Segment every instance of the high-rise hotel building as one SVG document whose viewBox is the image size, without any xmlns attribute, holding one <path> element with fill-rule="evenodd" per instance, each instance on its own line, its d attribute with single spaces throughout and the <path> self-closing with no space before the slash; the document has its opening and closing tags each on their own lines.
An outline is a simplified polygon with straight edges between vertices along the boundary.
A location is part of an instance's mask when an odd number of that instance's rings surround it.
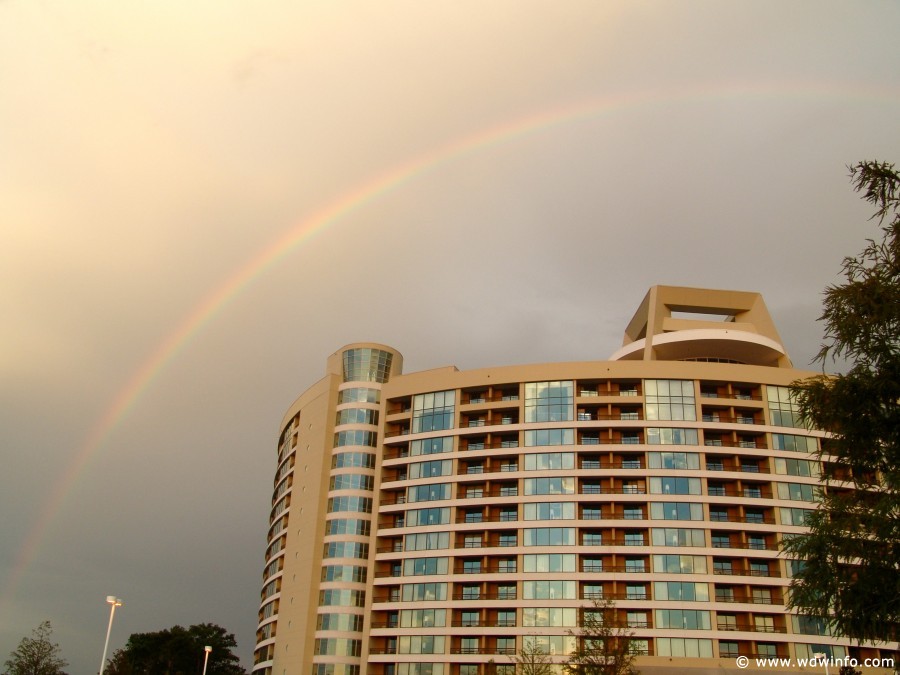
<svg viewBox="0 0 900 675">
<path fill-rule="evenodd" d="M 461 372 L 453 366 L 403 375 L 401 354 L 387 346 L 365 343 L 346 346 L 328 358 L 326 376 L 303 393 L 287 411 L 281 427 L 265 557 L 254 671 L 258 675 L 501 675 L 514 672 L 513 656 L 526 644 L 541 646 L 559 662 L 572 650 L 581 609 L 596 598 L 613 599 L 619 618 L 632 629 L 641 672 L 737 672 L 736 656 L 808 657 L 819 653 L 863 659 L 892 653 L 897 644 L 863 647 L 828 634 L 821 622 L 786 611 L 785 602 L 795 562 L 778 555 L 782 538 L 803 531 L 804 516 L 813 508 L 823 468 L 814 453 L 825 434 L 801 426 L 787 386 L 810 373 L 793 369 L 760 294 L 654 286 L 625 330 L 624 344 L 609 360 L 496 367 Z"/>
</svg>

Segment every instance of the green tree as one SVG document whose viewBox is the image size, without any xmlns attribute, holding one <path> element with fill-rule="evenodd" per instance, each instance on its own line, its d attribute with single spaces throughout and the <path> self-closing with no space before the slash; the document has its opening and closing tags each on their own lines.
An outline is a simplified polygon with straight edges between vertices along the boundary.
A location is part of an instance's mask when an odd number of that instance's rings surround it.
<svg viewBox="0 0 900 675">
<path fill-rule="evenodd" d="M 545 650 L 534 636 L 523 636 L 523 647 L 514 655 L 510 657 L 516 668 L 517 675 L 554 675 L 555 671 L 550 654 Z"/>
<path fill-rule="evenodd" d="M 130 636 L 124 648 L 117 650 L 108 662 L 105 674 L 110 675 L 193 675 L 202 671 L 205 645 L 212 647 L 207 666 L 207 675 L 246 675 L 246 671 L 239 665 L 239 659 L 232 651 L 237 645 L 234 635 L 217 625 L 205 623 L 186 628 L 177 625 L 169 629 L 148 633 L 137 633 Z"/>
<path fill-rule="evenodd" d="M 843 260 L 843 283 L 826 288 L 822 320 L 825 326 L 824 343 L 816 358 L 824 367 L 829 359 L 844 358 L 850 367 L 843 375 L 820 376 L 794 384 L 793 388 L 802 420 L 809 426 L 831 432 L 820 453 L 833 486 L 821 491 L 820 507 L 805 521 L 810 531 L 787 541 L 784 548 L 789 556 L 802 561 L 791 585 L 790 605 L 803 613 L 824 619 L 835 631 L 862 641 L 897 638 L 900 621 L 900 177 L 892 164 L 865 161 L 851 168 L 852 184 L 874 207 L 882 238 L 870 241 L 860 255 Z M 842 490 L 834 481 L 852 480 L 857 490 Z"/>
<path fill-rule="evenodd" d="M 637 675 L 638 671 L 634 666 L 635 654 L 632 642 L 633 634 L 619 618 L 615 605 L 611 600 L 595 599 L 590 606 L 582 607 L 579 631 L 569 633 L 576 638 L 576 647 L 564 665 L 565 672 L 569 675 Z"/>
<path fill-rule="evenodd" d="M 52 631 L 51 622 L 45 621 L 33 630 L 31 638 L 23 638 L 16 649 L 10 653 L 10 657 L 5 663 L 5 675 L 65 675 L 64 669 L 69 663 L 60 656 L 61 651 L 59 646 L 51 641 Z"/>
</svg>

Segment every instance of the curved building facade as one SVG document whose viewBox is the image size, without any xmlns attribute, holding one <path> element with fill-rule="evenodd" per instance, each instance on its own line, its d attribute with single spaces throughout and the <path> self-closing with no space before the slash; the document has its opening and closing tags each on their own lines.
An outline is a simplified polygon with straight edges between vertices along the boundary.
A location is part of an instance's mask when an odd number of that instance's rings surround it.
<svg viewBox="0 0 900 675">
<path fill-rule="evenodd" d="M 787 386 L 810 373 L 794 370 L 759 294 L 654 286 L 627 327 L 622 348 L 607 361 L 543 364 L 461 371 L 451 367 L 403 375 L 401 354 L 381 344 L 350 344 L 329 358 L 326 377 L 301 395 L 283 419 L 268 535 L 254 673 L 333 675 L 512 675 L 515 655 L 526 645 L 538 646 L 560 663 L 573 648 L 581 611 L 596 599 L 613 600 L 620 623 L 629 627 L 641 672 L 738 671 L 736 657 L 802 659 L 818 654 L 863 659 L 892 656 L 898 645 L 860 646 L 829 634 L 819 622 L 785 610 L 786 595 L 796 563 L 779 555 L 780 541 L 803 529 L 824 469 L 816 454 L 825 435 L 800 426 Z"/>
</svg>

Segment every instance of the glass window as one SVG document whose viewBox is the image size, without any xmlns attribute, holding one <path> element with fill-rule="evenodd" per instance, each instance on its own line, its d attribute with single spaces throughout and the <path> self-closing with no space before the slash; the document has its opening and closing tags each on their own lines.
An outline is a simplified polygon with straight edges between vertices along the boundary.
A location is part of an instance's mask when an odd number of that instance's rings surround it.
<svg viewBox="0 0 900 675">
<path fill-rule="evenodd" d="M 747 539 L 748 548 L 754 550 L 766 550 L 767 547 L 765 537 L 764 535 L 752 535 L 748 534 Z"/>
<path fill-rule="evenodd" d="M 325 544 L 323 557 L 328 558 L 352 558 L 367 559 L 368 555 L 369 545 L 356 542 L 350 542 L 338 541 Z"/>
<path fill-rule="evenodd" d="M 771 643 L 765 643 L 757 642 L 757 655 L 760 657 L 773 657 L 777 656 L 777 652 L 776 645 Z"/>
<path fill-rule="evenodd" d="M 416 558 L 408 559 L 403 561 L 404 571 L 404 576 L 439 575 L 448 574 L 448 558 L 444 557 L 438 558 Z"/>
<path fill-rule="evenodd" d="M 656 652 L 658 656 L 697 657 L 708 658 L 712 658 L 712 641 L 708 639 L 674 638 L 657 638 L 656 643 Z"/>
<path fill-rule="evenodd" d="M 326 522 L 326 535 L 352 535 L 369 536 L 370 532 L 370 521 L 358 519 L 333 519 Z"/>
<path fill-rule="evenodd" d="M 815 492 L 815 487 L 811 485 L 792 483 L 777 483 L 778 498 L 784 500 L 791 500 L 813 502 L 817 500 Z"/>
<path fill-rule="evenodd" d="M 472 574 L 481 573 L 482 569 L 481 560 L 463 560 L 463 574 Z"/>
<path fill-rule="evenodd" d="M 349 424 L 368 424 L 373 425 L 378 424 L 378 411 L 369 409 L 355 408 L 348 408 L 337 412 L 336 417 L 336 425 Z"/>
<path fill-rule="evenodd" d="M 480 598 L 481 592 L 479 585 L 463 585 L 461 588 L 461 599 L 466 600 L 476 600 Z"/>
<path fill-rule="evenodd" d="M 404 540 L 404 550 L 409 551 L 449 549 L 449 533 L 445 532 L 424 532 L 415 534 L 405 535 Z"/>
<path fill-rule="evenodd" d="M 452 472 L 452 462 L 449 460 L 435 460 L 424 462 L 417 462 L 409 464 L 409 479 L 413 479 L 435 477 L 450 475 Z"/>
<path fill-rule="evenodd" d="M 772 424 L 776 426 L 780 426 L 800 428 L 804 427 L 800 419 L 796 404 L 790 392 L 789 387 L 777 386 L 770 385 L 766 387 L 767 391 L 768 405 Z"/>
<path fill-rule="evenodd" d="M 757 604 L 771 604 L 772 598 L 770 588 L 756 588 L 752 588 L 752 601 Z"/>
<path fill-rule="evenodd" d="M 363 619 L 362 615 L 343 613 L 339 614 L 335 613 L 318 614 L 317 621 L 317 629 L 322 630 L 328 630 L 358 632 L 362 631 Z"/>
<path fill-rule="evenodd" d="M 704 530 L 698 529 L 669 528 L 652 528 L 651 533 L 653 546 L 678 546 L 701 547 L 705 546 Z"/>
<path fill-rule="evenodd" d="M 576 572 L 576 556 L 573 554 L 527 554 L 523 556 L 523 568 L 526 573 L 547 572 Z"/>
<path fill-rule="evenodd" d="M 428 484 L 408 487 L 407 501 L 410 503 L 450 499 L 450 483 L 440 483 L 438 484 Z"/>
<path fill-rule="evenodd" d="M 751 576 L 768 577 L 769 575 L 769 567 L 767 562 L 763 561 L 751 561 L 749 564 L 750 572 Z"/>
<path fill-rule="evenodd" d="M 701 482 L 699 478 L 676 477 L 649 477 L 650 494 L 701 495 Z"/>
<path fill-rule="evenodd" d="M 526 528 L 524 531 L 524 546 L 566 546 L 575 544 L 575 528 Z"/>
<path fill-rule="evenodd" d="M 523 637 L 523 642 L 527 649 L 539 649 L 545 654 L 554 655 L 561 654 L 559 655 L 569 654 L 576 649 L 576 641 L 573 636 L 563 635 L 528 635 Z"/>
<path fill-rule="evenodd" d="M 356 665 L 337 663 L 321 664 L 313 663 L 312 670 L 312 675 L 360 675 L 360 666 Z"/>
<path fill-rule="evenodd" d="M 572 581 L 544 580 L 539 581 L 525 581 L 523 585 L 523 598 L 527 600 L 538 599 L 572 599 L 576 598 L 576 582 Z"/>
<path fill-rule="evenodd" d="M 509 559 L 502 559 L 498 561 L 498 566 L 497 571 L 501 573 L 515 573 L 517 570 L 517 562 L 515 558 Z"/>
<path fill-rule="evenodd" d="M 711 538 L 713 548 L 729 548 L 731 544 L 730 543 L 730 535 L 713 534 Z"/>
<path fill-rule="evenodd" d="M 575 465 L 575 457 L 574 453 L 539 453 L 526 455 L 524 466 L 526 471 L 568 470 L 574 469 Z"/>
<path fill-rule="evenodd" d="M 516 599 L 516 584 L 504 584 L 497 586 L 497 599 Z"/>
<path fill-rule="evenodd" d="M 421 526 L 429 526 L 446 524 L 450 522 L 450 509 L 447 507 L 434 507 L 436 508 L 418 509 L 411 509 L 406 512 L 406 525 L 410 527 Z"/>
<path fill-rule="evenodd" d="M 656 623 L 654 627 L 663 629 L 667 628 L 689 630 L 710 630 L 710 612 L 703 610 L 671 609 L 655 610 Z"/>
<path fill-rule="evenodd" d="M 361 607 L 365 606 L 365 592 L 361 591 L 344 589 L 326 589 L 319 592 L 319 606 L 338 606 Z"/>
<path fill-rule="evenodd" d="M 717 507 L 710 505 L 710 520 L 714 522 L 729 522 L 729 516 L 727 508 L 721 507 Z"/>
<path fill-rule="evenodd" d="M 826 636 L 831 634 L 826 624 L 823 619 L 815 617 L 803 615 L 792 615 L 791 619 L 793 624 L 794 633 L 798 633 L 808 635 L 815 635 Z"/>
<path fill-rule="evenodd" d="M 358 381 L 371 381 L 381 383 L 388 381 L 393 355 L 389 352 L 379 349 L 365 348 L 344 350 L 343 357 L 343 382 Z"/>
<path fill-rule="evenodd" d="M 525 383 L 525 422 L 550 422 L 569 421 L 573 419 L 574 403 L 574 387 L 572 381 L 550 381 L 546 382 Z"/>
<path fill-rule="evenodd" d="M 708 583 L 682 582 L 656 582 L 654 585 L 654 597 L 658 600 L 683 601 L 692 601 L 709 602 Z"/>
<path fill-rule="evenodd" d="M 450 429 L 454 427 L 455 391 L 449 390 L 413 396 L 413 433 Z"/>
<path fill-rule="evenodd" d="M 327 504 L 327 509 L 328 513 L 341 512 L 348 511 L 353 512 L 372 513 L 372 498 L 368 497 L 348 496 L 340 497 L 329 498 Z"/>
<path fill-rule="evenodd" d="M 653 562 L 654 572 L 658 573 L 691 574 L 707 574 L 707 562 L 705 556 L 677 555 L 653 555 Z"/>
<path fill-rule="evenodd" d="M 453 451 L 453 437 L 439 437 L 427 439 L 410 441 L 410 455 L 413 456 L 444 453 Z"/>
<path fill-rule="evenodd" d="M 545 429 L 541 430 L 525 430 L 525 447 L 540 446 L 570 445 L 574 444 L 574 429 Z"/>
<path fill-rule="evenodd" d="M 547 495 L 574 494 L 575 490 L 575 479 L 572 477 L 550 477 L 546 478 L 528 478 L 524 479 L 524 495 Z"/>
<path fill-rule="evenodd" d="M 403 654 L 427 654 L 444 653 L 444 636 L 420 635 L 405 635 L 399 637 L 398 646 L 398 653 Z"/>
<path fill-rule="evenodd" d="M 683 420 L 692 421 L 696 420 L 694 389 L 694 383 L 690 380 L 644 380 L 646 420 Z"/>
<path fill-rule="evenodd" d="M 575 510 L 576 504 L 573 502 L 551 502 L 547 503 L 528 503 L 524 505 L 524 520 L 570 520 L 575 518 Z"/>
<path fill-rule="evenodd" d="M 647 599 L 647 593 L 646 586 L 642 584 L 626 584 L 626 599 L 631 600 L 643 600 Z"/>
<path fill-rule="evenodd" d="M 647 613 L 643 611 L 628 611 L 626 615 L 626 625 L 630 628 L 644 628 L 648 627 Z"/>
<path fill-rule="evenodd" d="M 763 511 L 758 509 L 751 509 L 747 508 L 745 511 L 745 522 L 750 523 L 760 524 L 764 523 L 765 515 Z"/>
<path fill-rule="evenodd" d="M 314 653 L 318 655 L 360 656 L 361 652 L 361 640 L 357 640 L 342 638 L 321 638 L 315 640 Z"/>
<path fill-rule="evenodd" d="M 447 583 L 434 582 L 434 583 L 403 584 L 402 589 L 402 601 L 406 602 L 415 601 L 442 601 L 446 600 Z"/>
<path fill-rule="evenodd" d="M 812 509 L 794 508 L 782 508 L 780 509 L 781 517 L 781 525 L 787 525 L 802 526 L 806 524 L 806 520 L 813 511 Z"/>
<path fill-rule="evenodd" d="M 543 627 L 547 626 L 560 627 L 575 627 L 577 624 L 577 609 L 566 607 L 527 607 L 522 609 L 523 615 L 523 626 L 530 627 Z"/>
<path fill-rule="evenodd" d="M 819 462 L 808 460 L 802 460 L 775 458 L 775 472 L 778 474 L 809 477 L 819 477 L 820 473 Z"/>
<path fill-rule="evenodd" d="M 367 577 L 367 570 L 365 567 L 346 565 L 327 565 L 322 568 L 321 580 L 327 581 L 365 582 Z"/>
<path fill-rule="evenodd" d="M 732 575 L 732 561 L 728 560 L 716 559 L 713 564 L 714 574 L 723 574 Z"/>
<path fill-rule="evenodd" d="M 430 663 L 415 662 L 411 663 L 397 663 L 397 675 L 444 675 L 444 663 Z"/>
<path fill-rule="evenodd" d="M 462 611 L 460 614 L 460 625 L 463 627 L 474 627 L 480 625 L 480 616 L 478 611 Z"/>
<path fill-rule="evenodd" d="M 784 561 L 786 562 L 786 569 L 788 578 L 794 578 L 805 566 L 805 561 L 797 560 L 789 560 Z"/>
<path fill-rule="evenodd" d="M 502 522 L 507 522 L 514 521 L 518 520 L 518 512 L 517 507 L 511 507 L 505 506 L 500 508 L 499 520 Z"/>
<path fill-rule="evenodd" d="M 371 453 L 359 452 L 344 452 L 333 455 L 332 462 L 332 468 L 344 468 L 348 467 L 369 468 L 374 468 L 375 464 L 375 455 Z"/>
<path fill-rule="evenodd" d="M 673 452 L 649 452 L 648 465 L 650 469 L 668 469 L 691 470 L 699 470 L 700 466 L 699 457 L 699 453 Z"/>
<path fill-rule="evenodd" d="M 642 573 L 646 571 L 645 562 L 643 558 L 626 558 L 625 562 L 625 566 L 626 572 L 631 573 Z"/>
<path fill-rule="evenodd" d="M 756 632 L 771 633 L 775 632 L 774 617 L 770 615 L 756 615 L 754 618 L 754 627 Z"/>
<path fill-rule="evenodd" d="M 639 531 L 626 531 L 624 535 L 624 543 L 627 547 L 629 545 L 636 546 L 643 546 L 645 542 L 644 539 L 644 533 Z"/>
<path fill-rule="evenodd" d="M 738 644 L 737 642 L 727 641 L 719 641 L 719 653 L 721 658 L 734 658 L 739 655 Z M 736 630 L 736 628 L 721 628 L 724 630 Z"/>
<path fill-rule="evenodd" d="M 647 445 L 668 445 L 672 444 L 691 445 L 698 445 L 698 434 L 696 429 L 668 428 L 646 428 Z M 689 468 L 687 467 L 665 467 L 668 468 Z"/>
<path fill-rule="evenodd" d="M 380 403 L 380 391 L 376 389 L 366 388 L 350 388 L 339 391 L 338 404 L 355 402 L 376 403 Z"/>
<path fill-rule="evenodd" d="M 499 493 L 501 497 L 517 496 L 518 492 L 518 485 L 514 483 L 512 484 L 500 484 Z"/>
<path fill-rule="evenodd" d="M 377 432 L 356 430 L 350 430 L 348 431 L 341 431 L 334 434 L 334 447 L 355 446 L 377 447 Z"/>
<path fill-rule="evenodd" d="M 651 519 L 658 520 L 662 519 L 675 520 L 686 520 L 699 521 L 703 520 L 703 509 L 702 504 L 698 503 L 674 502 L 658 503 L 660 502 L 651 502 L 650 507 Z"/>
<path fill-rule="evenodd" d="M 582 597 L 586 599 L 603 599 L 603 588 L 602 584 L 586 583 L 583 586 Z"/>
<path fill-rule="evenodd" d="M 817 644 L 809 644 L 795 643 L 795 649 L 797 658 L 805 658 L 809 659 L 814 657 L 817 653 L 826 653 L 826 658 L 837 659 L 842 659 L 847 657 L 846 647 L 837 645 Z"/>
<path fill-rule="evenodd" d="M 329 486 L 329 490 L 358 490 L 373 491 L 374 478 L 370 475 L 356 474 L 338 474 L 331 477 Z"/>
<path fill-rule="evenodd" d="M 587 572 L 598 573 L 603 571 L 603 563 L 602 558 L 598 558 L 585 556 L 582 556 L 582 571 Z"/>
<path fill-rule="evenodd" d="M 818 451 L 818 444 L 816 438 L 803 436 L 783 434 L 772 434 L 774 449 L 778 450 L 791 451 L 812 454 Z"/>
</svg>

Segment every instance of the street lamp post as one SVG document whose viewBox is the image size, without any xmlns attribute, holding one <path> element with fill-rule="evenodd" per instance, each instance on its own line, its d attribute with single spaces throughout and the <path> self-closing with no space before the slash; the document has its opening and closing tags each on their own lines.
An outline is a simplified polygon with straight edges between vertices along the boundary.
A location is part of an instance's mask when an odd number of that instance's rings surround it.
<svg viewBox="0 0 900 675">
<path fill-rule="evenodd" d="M 829 670 L 828 658 L 828 654 L 824 652 L 818 652 L 813 655 L 821 661 L 824 661 L 826 675 L 830 675 Z"/>
<path fill-rule="evenodd" d="M 113 620 L 116 607 L 124 605 L 121 599 L 114 596 L 107 596 L 106 602 L 111 605 L 110 616 L 103 653 L 99 674 L 99 675 L 103 675 L 105 667 L 106 658 Z"/>
<path fill-rule="evenodd" d="M 212 650 L 212 646 L 205 646 L 204 649 L 205 654 L 204 661 L 203 671 L 203 675 L 206 675 L 207 666 L 209 655 Z"/>
</svg>

